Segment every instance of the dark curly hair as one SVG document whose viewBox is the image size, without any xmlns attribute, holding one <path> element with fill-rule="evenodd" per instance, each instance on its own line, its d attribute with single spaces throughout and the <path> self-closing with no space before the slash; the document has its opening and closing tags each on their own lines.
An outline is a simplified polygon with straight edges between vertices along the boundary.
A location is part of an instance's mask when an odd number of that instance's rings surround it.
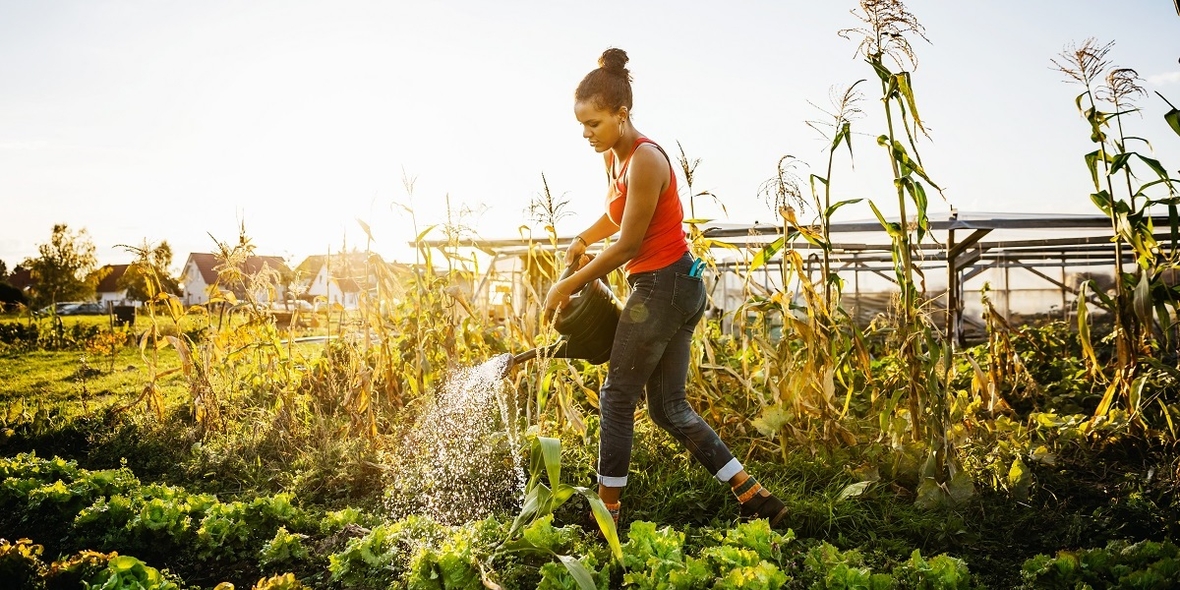
<svg viewBox="0 0 1180 590">
<path fill-rule="evenodd" d="M 629 59 L 625 51 L 617 48 L 607 48 L 598 60 L 599 67 L 588 73 L 579 84 L 575 92 L 575 100 L 579 102 L 591 101 L 599 108 L 616 111 L 623 107 L 632 109 L 632 100 L 631 77 L 626 65 Z"/>
</svg>

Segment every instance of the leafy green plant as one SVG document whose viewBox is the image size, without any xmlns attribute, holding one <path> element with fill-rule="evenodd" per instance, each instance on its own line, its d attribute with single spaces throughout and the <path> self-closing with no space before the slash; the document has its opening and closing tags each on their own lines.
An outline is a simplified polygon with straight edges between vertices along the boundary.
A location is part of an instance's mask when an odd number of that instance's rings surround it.
<svg viewBox="0 0 1180 590">
<path fill-rule="evenodd" d="M 806 578 L 813 580 L 811 587 L 833 589 L 884 590 L 893 587 L 892 577 L 887 574 L 873 572 L 863 565 L 863 558 L 858 550 L 842 551 L 826 542 L 807 551 L 803 565 Z"/>
<path fill-rule="evenodd" d="M 0 579 L 14 583 L 17 588 L 36 588 L 43 587 L 42 578 L 45 572 L 45 566 L 40 557 L 44 550 L 43 546 L 35 544 L 27 538 L 18 539 L 15 543 L 10 542 L 0 537 Z"/>
<path fill-rule="evenodd" d="M 305 561 L 309 556 L 308 548 L 304 545 L 307 535 L 289 532 L 285 526 L 280 526 L 271 540 L 264 544 L 259 553 L 259 562 L 265 566 L 271 566 L 288 564 L 294 561 Z"/>
<path fill-rule="evenodd" d="M 1053 557 L 1039 555 L 1025 562 L 1022 568 L 1023 588 L 1107 588 L 1118 589 L 1171 587 L 1180 576 L 1180 551 L 1171 541 L 1129 543 L 1122 541 L 1113 541 L 1103 548 L 1059 552 Z"/>
<path fill-rule="evenodd" d="M 252 588 L 252 590 L 303 590 L 309 587 L 300 582 L 292 573 L 283 574 L 260 579 Z M 220 585 L 219 587 L 214 590 L 220 590 Z"/>
<path fill-rule="evenodd" d="M 420 544 L 434 544 L 442 541 L 443 536 L 442 527 L 429 518 L 417 516 L 411 516 L 397 522 L 376 526 L 364 536 L 350 540 L 344 549 L 329 556 L 329 569 L 331 581 L 350 588 L 387 588 L 409 571 L 413 548 Z"/>
<path fill-rule="evenodd" d="M 908 560 L 894 568 L 893 576 L 900 587 L 935 590 L 968 590 L 973 587 L 970 573 L 965 563 L 960 559 L 945 555 L 939 555 L 929 559 L 924 559 L 916 548 Z"/>
<path fill-rule="evenodd" d="M 84 550 L 75 554 L 53 562 L 45 575 L 46 585 L 47 590 L 64 590 L 82 587 L 83 582 L 95 580 L 103 571 L 108 569 L 108 563 L 118 555 L 113 553 L 102 553 L 88 550 Z"/>
<path fill-rule="evenodd" d="M 107 569 L 102 571 L 91 581 L 84 581 L 83 586 L 88 590 L 180 590 L 179 586 L 174 582 L 166 578 L 156 569 L 131 556 L 115 556 L 108 562 Z"/>
</svg>

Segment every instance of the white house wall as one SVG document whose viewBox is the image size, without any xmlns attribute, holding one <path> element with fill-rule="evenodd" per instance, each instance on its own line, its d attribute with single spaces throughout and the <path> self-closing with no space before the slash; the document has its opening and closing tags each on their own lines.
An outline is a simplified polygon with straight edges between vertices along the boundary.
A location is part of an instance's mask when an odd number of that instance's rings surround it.
<svg viewBox="0 0 1180 590">
<path fill-rule="evenodd" d="M 207 303 L 209 298 L 207 291 L 208 286 L 203 279 L 200 271 L 195 264 L 190 262 L 186 267 L 183 280 L 184 290 L 184 303 L 187 305 L 197 305 Z"/>
</svg>

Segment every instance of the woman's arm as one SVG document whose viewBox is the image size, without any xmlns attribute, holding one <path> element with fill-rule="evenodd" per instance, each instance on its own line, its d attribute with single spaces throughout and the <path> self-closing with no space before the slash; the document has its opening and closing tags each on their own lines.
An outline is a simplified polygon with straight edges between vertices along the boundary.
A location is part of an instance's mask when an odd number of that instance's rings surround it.
<svg viewBox="0 0 1180 590">
<path fill-rule="evenodd" d="M 627 197 L 618 239 L 582 268 L 554 286 L 550 293 L 562 301 L 551 302 L 563 304 L 568 297 L 586 284 L 607 274 L 632 259 L 638 251 L 652 219 L 659 196 L 670 181 L 670 169 L 665 158 L 659 150 L 643 146 L 639 147 L 632 156 L 627 175 Z M 609 228 L 604 225 L 604 221 L 613 226 L 608 216 L 604 216 L 587 231 L 605 232 Z M 611 235 L 613 231 L 604 235 L 593 234 L 583 237 L 590 243 Z M 551 307 L 547 297 L 546 308 L 552 310 L 557 306 Z M 591 242 L 590 237 L 598 238 Z"/>
<path fill-rule="evenodd" d="M 590 227 L 578 234 L 584 241 L 587 246 L 602 240 L 614 234 L 619 231 L 620 227 L 613 222 L 608 215 L 604 214 L 590 226 Z"/>
</svg>

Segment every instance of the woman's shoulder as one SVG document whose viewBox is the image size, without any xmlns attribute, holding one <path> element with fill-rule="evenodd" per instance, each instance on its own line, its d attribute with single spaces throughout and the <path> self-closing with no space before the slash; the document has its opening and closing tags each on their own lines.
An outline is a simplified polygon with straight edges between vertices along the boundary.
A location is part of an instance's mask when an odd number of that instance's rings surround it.
<svg viewBox="0 0 1180 590">
<path fill-rule="evenodd" d="M 651 140 L 644 138 L 635 148 L 631 156 L 630 166 L 633 170 L 637 165 L 641 168 L 649 168 L 653 170 L 658 169 L 654 167 L 669 165 L 671 162 L 666 153 L 658 144 Z"/>
</svg>

